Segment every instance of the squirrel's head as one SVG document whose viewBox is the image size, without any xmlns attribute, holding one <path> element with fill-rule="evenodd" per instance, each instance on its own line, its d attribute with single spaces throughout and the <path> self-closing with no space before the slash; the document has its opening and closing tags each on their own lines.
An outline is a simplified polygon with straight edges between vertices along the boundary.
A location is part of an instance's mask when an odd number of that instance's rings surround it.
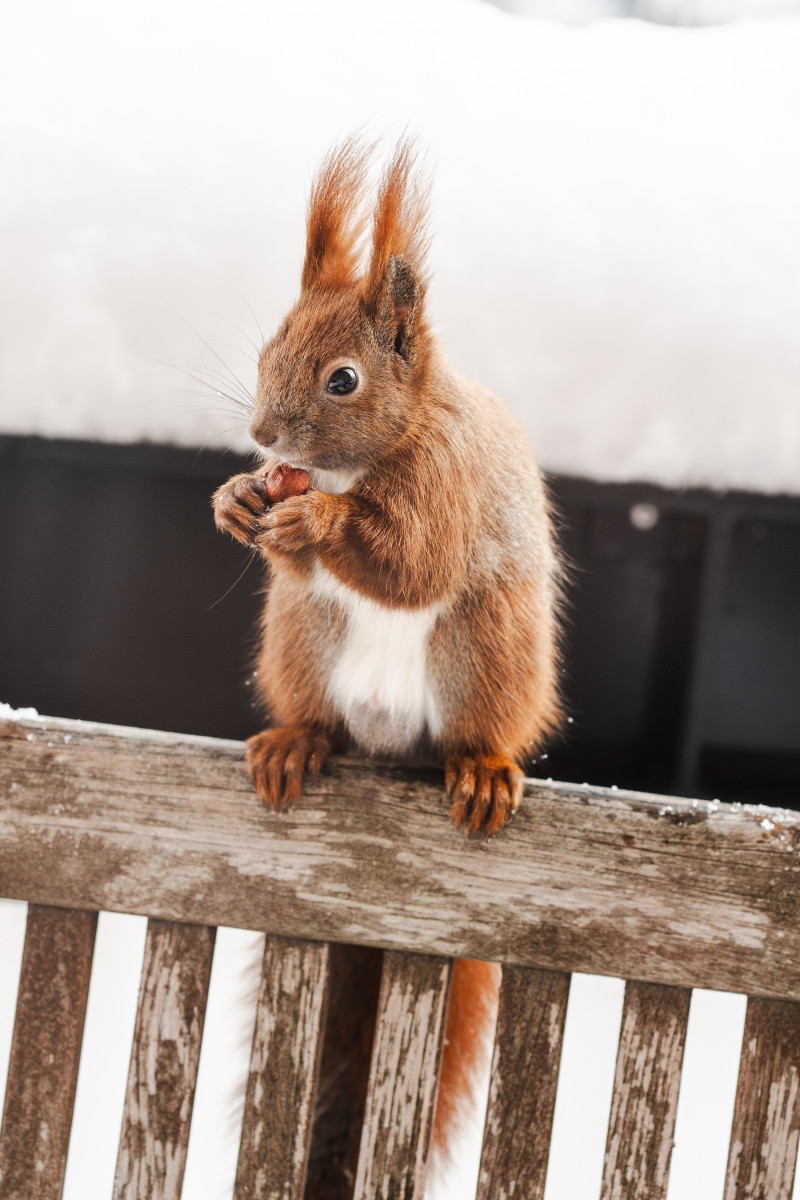
<svg viewBox="0 0 800 1200">
<path fill-rule="evenodd" d="M 359 270 L 360 246 L 367 222 L 363 199 L 371 151 L 352 138 L 328 155 L 314 181 L 308 208 L 307 241 L 300 299 L 261 353 L 251 435 L 258 444 L 295 466 L 358 470 L 393 449 L 413 428 L 433 345 L 424 315 L 427 188 L 415 177 L 413 144 L 400 141 L 382 177 L 372 218 L 369 260 L 363 273 Z"/>
</svg>

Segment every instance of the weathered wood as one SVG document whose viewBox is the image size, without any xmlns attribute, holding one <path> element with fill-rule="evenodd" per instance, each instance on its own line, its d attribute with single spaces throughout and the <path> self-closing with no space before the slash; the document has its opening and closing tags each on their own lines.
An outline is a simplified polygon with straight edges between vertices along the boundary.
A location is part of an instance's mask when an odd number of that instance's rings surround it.
<svg viewBox="0 0 800 1200">
<path fill-rule="evenodd" d="M 351 1200 L 358 1159 L 365 1110 L 383 964 L 383 951 L 368 947 L 329 943 L 328 999 L 304 1200 Z"/>
<path fill-rule="evenodd" d="M 33 905 L 29 907 L 0 1139 L 0 1199 L 5 1200 L 61 1200 L 85 1017 L 97 920 L 96 913 L 73 911 Z"/>
<path fill-rule="evenodd" d="M 600 1200 L 666 1200 L 685 1041 L 691 994 L 690 990 L 659 986 L 630 981 L 626 984 Z"/>
<path fill-rule="evenodd" d="M 291 813 L 273 814 L 257 804 L 246 772 L 241 744 L 46 719 L 0 723 L 0 776 L 9 797 L 0 815 L 0 878 L 5 896 L 45 903 L 135 912 L 163 918 L 266 930 L 285 936 L 585 972 L 800 1000 L 800 813 L 675 800 L 563 784 L 527 783 L 526 802 L 511 824 L 487 847 L 448 825 L 441 770 L 417 770 L 348 759 L 334 760 Z"/>
<path fill-rule="evenodd" d="M 431 1138 L 452 965 L 449 960 L 391 953 L 385 954 L 359 1161 L 353 1200 L 421 1200 Z"/>
<path fill-rule="evenodd" d="M 148 926 L 137 1013 L 113 1195 L 114 1200 L 178 1200 L 181 1193 L 216 930 L 214 928 L 151 920 Z"/>
<path fill-rule="evenodd" d="M 477 1200 L 508 1200 L 516 1195 L 529 1200 L 543 1200 L 570 981 L 568 974 L 507 967 L 503 969 Z"/>
<path fill-rule="evenodd" d="M 747 1008 L 727 1170 L 724 1200 L 790 1200 L 796 1167 L 800 1129 L 800 1005 L 749 998 Z"/>
<path fill-rule="evenodd" d="M 267 937 L 266 941 L 245 1105 L 234 1200 L 302 1200 L 311 1134 L 314 1096 L 318 1076 L 329 969 L 328 945 Z"/>
</svg>

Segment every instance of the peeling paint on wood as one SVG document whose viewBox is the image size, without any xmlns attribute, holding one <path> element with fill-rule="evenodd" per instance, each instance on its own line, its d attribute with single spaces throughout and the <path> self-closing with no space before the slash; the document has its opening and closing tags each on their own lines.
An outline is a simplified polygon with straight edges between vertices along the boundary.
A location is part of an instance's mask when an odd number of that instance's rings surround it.
<svg viewBox="0 0 800 1200">
<path fill-rule="evenodd" d="M 267 937 L 252 1048 L 234 1200 L 302 1200 L 310 1142 L 314 1099 L 318 1076 L 329 969 L 329 954 L 327 945 Z"/>
<path fill-rule="evenodd" d="M 691 994 L 689 990 L 658 986 L 630 981 L 626 985 L 600 1200 L 666 1200 L 685 1041 Z"/>
<path fill-rule="evenodd" d="M 114 1200 L 178 1200 L 181 1192 L 215 937 L 214 928 L 150 920 L 148 929 L 113 1196 Z"/>
<path fill-rule="evenodd" d="M 747 1007 L 724 1196 L 724 1200 L 791 1200 L 800 1132 L 800 1005 L 749 998 Z"/>
<path fill-rule="evenodd" d="M 4 1200 L 61 1200 L 97 923 L 97 914 L 30 905 L 28 915 L 0 1141 L 0 1197 Z"/>
<path fill-rule="evenodd" d="M 334 760 L 291 813 L 273 814 L 258 806 L 245 770 L 242 744 L 44 718 L 0 722 L 0 780 L 7 798 L 0 816 L 0 876 L 6 896 L 42 903 L 140 913 L 172 920 L 266 930 L 285 936 L 497 961 L 523 966 L 614 975 L 684 987 L 705 987 L 800 1001 L 800 814 L 528 781 L 522 810 L 490 845 L 467 840 L 448 824 L 441 772 L 348 759 Z"/>
<path fill-rule="evenodd" d="M 477 1200 L 543 1200 L 570 980 L 568 974 L 507 967 L 503 971 L 478 1189 Z"/>
<path fill-rule="evenodd" d="M 391 953 L 385 954 L 366 1108 L 353 1200 L 422 1200 L 434 1113 L 452 965 L 449 960 Z"/>
</svg>

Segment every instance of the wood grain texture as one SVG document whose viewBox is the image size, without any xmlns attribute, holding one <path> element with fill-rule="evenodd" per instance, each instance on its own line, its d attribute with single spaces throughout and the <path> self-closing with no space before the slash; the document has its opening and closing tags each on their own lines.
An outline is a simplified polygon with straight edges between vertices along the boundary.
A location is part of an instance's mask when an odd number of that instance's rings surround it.
<svg viewBox="0 0 800 1200">
<path fill-rule="evenodd" d="M 530 1200 L 543 1200 L 570 980 L 568 974 L 509 967 L 503 969 L 477 1200 L 509 1200 L 518 1196 Z"/>
<path fill-rule="evenodd" d="M 365 1108 L 383 964 L 383 951 L 368 947 L 329 943 L 328 999 L 304 1200 L 351 1200 L 357 1166 Z"/>
<path fill-rule="evenodd" d="M 113 1196 L 115 1200 L 178 1200 L 181 1192 L 216 930 L 206 927 L 151 920 L 148 927 Z"/>
<path fill-rule="evenodd" d="M 422 1198 L 432 1130 L 452 965 L 447 959 L 390 953 L 385 954 L 363 1129 L 353 1200 L 418 1200 Z"/>
<path fill-rule="evenodd" d="M 303 1200 L 312 1124 L 314 1100 L 319 1069 L 329 972 L 329 953 L 327 945 L 268 937 L 266 942 L 253 1041 L 234 1196 L 234 1200 Z"/>
<path fill-rule="evenodd" d="M 4 1200 L 61 1200 L 84 1024 L 97 920 L 97 914 L 31 905 L 28 912 L 15 1023 L 12 1042 L 0 1140 L 0 1197 Z"/>
<path fill-rule="evenodd" d="M 448 824 L 442 772 L 336 759 L 291 813 L 273 814 L 257 804 L 246 774 L 242 744 L 45 719 L 0 722 L 0 778 L 8 799 L 0 814 L 0 877 L 5 895 L 37 902 L 135 912 L 174 920 L 266 930 L 285 936 L 480 959 L 800 1000 L 800 814 L 663 798 L 576 786 L 528 782 L 522 810 L 490 845 L 469 840 Z"/>
<path fill-rule="evenodd" d="M 691 991 L 630 981 L 626 984 L 600 1200 L 666 1200 Z"/>
<path fill-rule="evenodd" d="M 749 998 L 747 1007 L 724 1196 L 724 1200 L 791 1200 L 800 1132 L 800 1005 Z"/>
</svg>

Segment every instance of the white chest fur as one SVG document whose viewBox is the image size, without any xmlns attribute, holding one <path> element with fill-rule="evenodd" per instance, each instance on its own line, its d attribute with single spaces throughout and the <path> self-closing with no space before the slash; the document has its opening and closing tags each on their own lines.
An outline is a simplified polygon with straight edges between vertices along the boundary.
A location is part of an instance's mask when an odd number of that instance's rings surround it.
<svg viewBox="0 0 800 1200">
<path fill-rule="evenodd" d="M 332 494 L 340 494 L 348 491 L 359 478 L 359 471 L 337 470 L 329 470 L 313 467 L 308 470 L 311 486 L 325 493 Z"/>
<path fill-rule="evenodd" d="M 441 731 L 441 717 L 430 684 L 427 668 L 428 639 L 442 607 L 438 605 L 415 610 L 389 608 L 367 598 L 347 587 L 318 564 L 312 580 L 314 594 L 340 606 L 346 616 L 346 627 L 341 647 L 330 671 L 327 688 L 330 699 L 360 746 L 371 753 L 400 753 L 412 749 L 425 730 L 435 737 Z"/>
</svg>

